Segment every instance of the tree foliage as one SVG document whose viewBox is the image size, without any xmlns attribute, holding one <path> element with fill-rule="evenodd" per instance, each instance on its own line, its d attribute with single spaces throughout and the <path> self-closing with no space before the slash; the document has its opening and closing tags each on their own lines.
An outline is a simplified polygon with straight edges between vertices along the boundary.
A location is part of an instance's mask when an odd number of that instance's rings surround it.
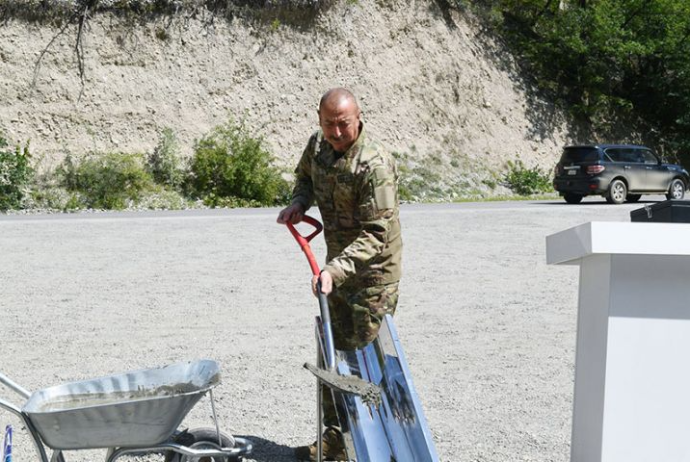
<svg viewBox="0 0 690 462">
<path fill-rule="evenodd" d="M 543 88 L 553 91 L 579 116 L 601 128 L 620 115 L 630 120 L 640 120 L 647 131 L 649 140 L 666 151 L 678 153 L 680 158 L 690 164 L 690 47 L 690 3 L 686 0 L 480 0 L 472 4 L 480 5 L 496 27 L 505 35 Z"/>
</svg>

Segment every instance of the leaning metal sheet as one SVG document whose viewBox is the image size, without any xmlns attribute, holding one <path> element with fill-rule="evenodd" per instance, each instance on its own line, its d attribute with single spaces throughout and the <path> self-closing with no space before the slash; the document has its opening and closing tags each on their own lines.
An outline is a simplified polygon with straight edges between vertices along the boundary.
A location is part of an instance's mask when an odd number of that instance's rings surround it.
<svg viewBox="0 0 690 462">
<path fill-rule="evenodd" d="M 337 364 L 336 368 L 341 375 L 356 375 L 379 386 L 381 390 L 381 404 L 377 407 L 365 404 L 358 396 L 334 392 L 335 401 L 349 456 L 356 457 L 358 462 L 397 461 L 436 462 L 438 459 L 429 428 L 413 383 L 404 353 L 391 316 L 385 316 L 377 340 L 361 350 L 349 351 L 336 351 Z"/>
</svg>

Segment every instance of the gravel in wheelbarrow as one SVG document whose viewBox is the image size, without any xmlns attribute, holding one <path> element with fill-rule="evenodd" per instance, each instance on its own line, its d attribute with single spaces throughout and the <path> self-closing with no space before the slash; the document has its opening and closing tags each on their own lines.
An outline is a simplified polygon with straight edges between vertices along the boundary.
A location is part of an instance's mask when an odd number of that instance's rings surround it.
<svg viewBox="0 0 690 462">
<path fill-rule="evenodd" d="M 206 392 L 220 383 L 220 372 L 217 362 L 209 360 L 201 360 L 192 362 L 176 364 L 160 368 L 136 371 L 95 379 L 65 384 L 40 390 L 32 394 L 23 409 L 48 447 L 61 450 L 123 447 L 127 448 L 148 447 L 163 443 L 171 437 L 186 415 Z"/>
</svg>

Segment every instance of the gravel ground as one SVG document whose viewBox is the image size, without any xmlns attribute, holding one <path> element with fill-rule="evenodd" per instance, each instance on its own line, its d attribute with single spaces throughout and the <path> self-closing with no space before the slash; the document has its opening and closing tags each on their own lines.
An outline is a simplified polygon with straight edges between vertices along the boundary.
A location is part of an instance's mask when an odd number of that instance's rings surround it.
<svg viewBox="0 0 690 462">
<path fill-rule="evenodd" d="M 275 224 L 276 209 L 106 214 L 63 216 L 0 217 L 0 336 L 2 372 L 30 390 L 73 381 L 200 358 L 217 359 L 223 371 L 223 383 L 215 393 L 221 429 L 254 440 L 256 461 L 292 461 L 291 448 L 314 440 L 314 380 L 301 364 L 314 359 L 313 319 L 319 307 L 309 291 L 309 266 L 286 229 Z M 404 242 L 404 274 L 396 322 L 441 460 L 454 462 L 567 461 L 569 452 L 578 274 L 576 267 L 552 267 L 545 264 L 545 236 L 588 221 L 629 221 L 629 212 L 642 204 L 613 206 L 598 201 L 571 207 L 555 202 L 540 202 L 434 205 L 406 205 L 401 212 Z M 192 411 L 184 423 L 191 427 L 211 425 L 209 404 L 205 398 Z M 37 460 L 24 431 L 15 432 L 15 461 Z M 69 452 L 68 461 L 104 461 L 104 451 Z M 11 414 L 0 411 L 0 424 L 20 424 Z M 8 389 L 0 387 L 0 398 L 21 403 Z M 313 246 L 317 255 L 325 255 L 320 237 Z"/>
</svg>

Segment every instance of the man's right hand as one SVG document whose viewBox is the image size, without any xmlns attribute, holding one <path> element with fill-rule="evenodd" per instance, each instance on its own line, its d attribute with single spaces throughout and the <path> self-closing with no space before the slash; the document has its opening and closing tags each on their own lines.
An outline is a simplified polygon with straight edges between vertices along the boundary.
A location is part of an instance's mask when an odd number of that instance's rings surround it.
<svg viewBox="0 0 690 462">
<path fill-rule="evenodd" d="M 289 206 L 283 209 L 279 214 L 277 219 L 277 223 L 281 224 L 285 224 L 289 222 L 293 224 L 296 224 L 302 221 L 305 212 L 302 205 L 298 203 L 294 203 Z"/>
<path fill-rule="evenodd" d="M 314 295 L 318 295 L 317 292 L 317 283 L 321 281 L 321 292 L 326 295 L 329 295 L 333 290 L 333 280 L 331 275 L 327 271 L 323 270 L 320 275 L 312 277 L 312 291 Z"/>
</svg>

